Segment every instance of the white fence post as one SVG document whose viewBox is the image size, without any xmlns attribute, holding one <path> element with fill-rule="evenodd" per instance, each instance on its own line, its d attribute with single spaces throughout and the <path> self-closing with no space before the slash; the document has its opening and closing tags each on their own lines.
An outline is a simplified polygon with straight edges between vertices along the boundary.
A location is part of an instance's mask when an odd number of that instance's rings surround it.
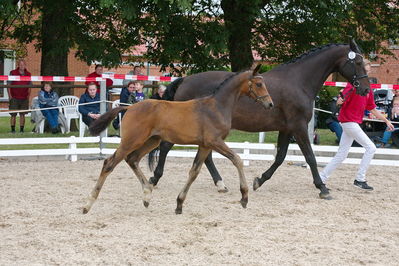
<svg viewBox="0 0 399 266">
<path fill-rule="evenodd" d="M 247 155 L 251 154 L 250 153 L 250 149 L 248 148 L 244 148 L 243 152 L 244 156 Z M 247 159 L 245 160 L 244 161 L 244 166 L 249 166 L 249 160 Z M 247 145 L 250 143 L 247 141 L 243 143 L 247 144 L 245 145 Z"/>
<path fill-rule="evenodd" d="M 259 143 L 264 143 L 265 139 L 265 132 L 259 132 Z"/>
<path fill-rule="evenodd" d="M 77 161 L 77 155 L 76 151 L 77 147 L 76 140 L 75 136 L 71 136 L 71 143 L 69 145 L 69 149 L 75 153 L 70 155 L 69 156 L 70 161 L 75 162 Z"/>
</svg>

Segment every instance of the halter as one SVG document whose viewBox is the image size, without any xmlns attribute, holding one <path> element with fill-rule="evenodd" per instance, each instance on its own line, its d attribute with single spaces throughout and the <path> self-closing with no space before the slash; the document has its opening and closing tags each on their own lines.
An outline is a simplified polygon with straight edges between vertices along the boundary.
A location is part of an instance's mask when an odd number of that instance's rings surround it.
<svg viewBox="0 0 399 266">
<path fill-rule="evenodd" d="M 267 97 L 269 97 L 269 94 L 267 94 L 263 96 L 258 96 L 255 90 L 254 90 L 252 85 L 253 85 L 251 81 L 248 82 L 249 86 L 249 89 L 248 94 L 251 95 L 251 94 L 253 95 L 255 99 L 254 99 L 256 102 L 261 101 Z M 263 78 L 262 76 L 252 76 L 255 78 L 260 78 L 264 79 Z"/>
<path fill-rule="evenodd" d="M 348 57 L 343 67 L 344 68 L 349 62 L 353 68 L 353 72 L 354 74 L 352 76 L 351 83 L 353 86 L 353 87 L 357 88 L 361 85 L 360 84 L 359 80 L 364 78 L 368 78 L 368 76 L 367 74 L 359 76 L 357 74 L 354 60 L 358 54 L 362 59 L 363 61 L 363 57 L 361 54 L 351 51 L 348 53 Z"/>
</svg>

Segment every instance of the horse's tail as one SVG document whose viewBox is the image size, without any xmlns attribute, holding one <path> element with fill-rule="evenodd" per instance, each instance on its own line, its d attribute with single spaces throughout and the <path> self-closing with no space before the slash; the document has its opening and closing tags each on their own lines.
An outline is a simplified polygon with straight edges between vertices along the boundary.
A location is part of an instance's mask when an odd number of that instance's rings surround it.
<svg viewBox="0 0 399 266">
<path fill-rule="evenodd" d="M 156 162 L 158 162 L 158 159 L 160 150 L 160 146 L 159 146 L 155 148 L 148 154 L 148 165 L 151 172 L 155 171 L 154 170 L 155 161 Z"/>
<path fill-rule="evenodd" d="M 172 101 L 173 101 L 174 97 L 175 94 L 177 89 L 183 81 L 184 78 L 178 78 L 169 84 L 166 89 L 162 98 L 163 100 Z"/>
<path fill-rule="evenodd" d="M 91 135 L 96 136 L 100 135 L 100 133 L 106 129 L 111 122 L 117 115 L 120 111 L 126 110 L 129 106 L 121 106 L 116 108 L 115 108 L 107 112 L 102 115 L 91 124 L 89 128 L 89 131 Z"/>
</svg>

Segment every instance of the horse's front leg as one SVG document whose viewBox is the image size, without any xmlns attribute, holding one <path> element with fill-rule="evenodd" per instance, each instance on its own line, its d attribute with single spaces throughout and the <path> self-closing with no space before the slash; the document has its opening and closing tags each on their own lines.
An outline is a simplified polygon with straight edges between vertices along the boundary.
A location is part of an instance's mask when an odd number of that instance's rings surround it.
<svg viewBox="0 0 399 266">
<path fill-rule="evenodd" d="M 230 160 L 237 169 L 238 171 L 240 182 L 240 189 L 242 196 L 240 202 L 243 207 L 246 208 L 248 201 L 248 188 L 247 181 L 246 181 L 243 169 L 243 164 L 241 158 L 225 144 L 223 140 L 221 140 L 212 144 L 212 149 L 218 152 Z"/>
<path fill-rule="evenodd" d="M 331 199 L 330 193 L 328 188 L 323 183 L 321 179 L 317 168 L 317 164 L 314 153 L 311 146 L 308 134 L 307 123 L 302 123 L 302 126 L 298 127 L 294 135 L 299 146 L 305 159 L 311 170 L 314 182 L 316 188 L 320 189 L 320 195 L 319 193 L 320 198 L 325 199 Z"/>
<path fill-rule="evenodd" d="M 152 193 L 153 185 L 148 182 L 144 174 L 139 167 L 139 163 L 143 156 L 144 156 L 149 152 L 159 145 L 161 138 L 153 136 L 146 141 L 140 148 L 131 153 L 127 156 L 126 161 L 131 168 L 134 172 L 139 180 L 142 186 L 143 192 L 143 205 L 148 208 Z"/>
<path fill-rule="evenodd" d="M 98 196 L 108 175 L 112 172 L 115 167 L 123 158 L 125 154 L 121 149 L 117 149 L 117 150 L 113 155 L 108 158 L 104 160 L 103 166 L 99 179 L 98 179 L 96 184 L 89 196 L 86 204 L 83 208 L 83 214 L 84 214 L 88 213 Z"/>
<path fill-rule="evenodd" d="M 199 146 L 196 156 L 193 163 L 192 167 L 189 172 L 189 177 L 187 181 L 177 198 L 177 206 L 175 212 L 177 214 L 181 214 L 182 212 L 182 207 L 186 197 L 189 189 L 191 185 L 195 180 L 199 173 L 205 159 L 207 157 L 211 150 L 203 147 Z"/>
<path fill-rule="evenodd" d="M 216 185 L 218 192 L 223 193 L 228 192 L 228 189 L 224 183 L 217 169 L 216 168 L 212 158 L 212 152 L 211 154 L 210 152 L 205 161 L 205 164 L 207 168 L 211 175 L 215 185 Z"/>
<path fill-rule="evenodd" d="M 278 136 L 277 151 L 276 157 L 274 162 L 270 167 L 268 170 L 263 173 L 261 178 L 255 178 L 253 182 L 253 189 L 254 191 L 258 189 L 265 181 L 269 180 L 277 169 L 283 162 L 286 156 L 288 147 L 289 145 L 289 139 L 291 136 L 289 133 L 280 131 Z"/>
</svg>

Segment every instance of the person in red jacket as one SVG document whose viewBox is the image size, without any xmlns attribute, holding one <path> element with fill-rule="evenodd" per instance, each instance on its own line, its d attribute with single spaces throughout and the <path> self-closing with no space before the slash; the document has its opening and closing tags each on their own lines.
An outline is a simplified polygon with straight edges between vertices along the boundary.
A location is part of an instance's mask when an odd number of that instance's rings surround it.
<svg viewBox="0 0 399 266">
<path fill-rule="evenodd" d="M 29 104 L 30 88 L 8 88 L 9 102 L 9 110 L 25 110 L 29 109 Z M 26 64 L 25 60 L 18 60 L 18 67 L 10 72 L 10 75 L 15 76 L 31 76 L 31 73 L 26 70 Z M 11 133 L 15 133 L 16 117 L 18 113 L 10 113 L 11 116 L 10 121 L 11 129 Z M 19 112 L 20 118 L 20 132 L 24 132 L 25 118 L 25 114 L 28 112 Z M 30 81 L 12 81 L 8 84 L 15 85 L 29 85 L 33 83 Z"/>
<path fill-rule="evenodd" d="M 369 111 L 377 118 L 382 120 L 386 123 L 388 131 L 392 131 L 394 128 L 391 122 L 377 110 L 374 100 L 373 89 L 365 96 L 358 95 L 352 85 L 348 83 L 342 94 L 344 97 L 340 98 L 336 103 L 342 105 L 338 118 L 343 130 L 337 153 L 334 157 L 320 173 L 320 176 L 324 184 L 332 173 L 346 158 L 353 141 L 355 140 L 366 149 L 363 156 L 353 184 L 354 186 L 370 191 L 374 189 L 366 183 L 366 172 L 368 168 L 376 150 L 376 146 L 369 138 L 361 128 L 359 124 L 362 123 L 365 109 Z M 368 60 L 364 60 L 366 72 L 369 72 L 371 68 L 371 64 Z"/>
<path fill-rule="evenodd" d="M 95 71 L 86 76 L 88 77 L 101 77 L 103 73 L 103 66 L 99 64 L 98 63 L 95 67 Z M 97 88 L 97 93 L 101 94 L 100 93 L 100 82 L 96 81 L 86 81 L 85 84 L 88 85 L 93 82 L 96 84 Z M 107 88 L 113 85 L 113 81 L 112 80 L 107 78 L 106 81 L 106 86 Z"/>
</svg>

